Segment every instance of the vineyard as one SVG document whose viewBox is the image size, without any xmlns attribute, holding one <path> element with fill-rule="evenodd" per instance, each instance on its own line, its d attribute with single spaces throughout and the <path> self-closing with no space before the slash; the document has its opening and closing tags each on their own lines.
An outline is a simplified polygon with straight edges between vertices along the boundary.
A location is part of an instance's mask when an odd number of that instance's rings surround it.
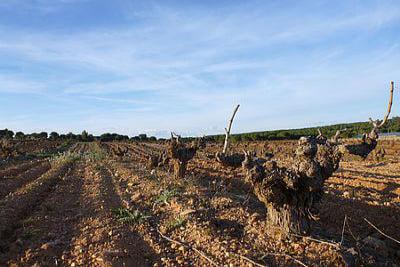
<svg viewBox="0 0 400 267">
<path fill-rule="evenodd" d="M 310 235 L 294 234 L 288 239 L 275 237 L 268 231 L 265 207 L 246 178 L 246 171 L 240 167 L 223 166 L 213 156 L 222 148 L 219 143 L 184 144 L 198 149 L 197 153 L 188 161 L 183 178 L 175 174 L 174 157 L 162 153 L 171 149 L 171 142 L 103 142 L 75 143 L 67 151 L 57 142 L 43 142 L 31 147 L 24 145 L 20 147 L 34 154 L 30 157 L 16 157 L 2 162 L 0 174 L 0 261 L 1 265 L 86 266 L 90 265 L 143 266 L 277 266 L 342 266 L 371 265 L 394 266 L 400 261 L 399 244 L 383 235 L 379 231 L 393 238 L 399 237 L 400 205 L 400 174 L 399 149 L 391 150 L 392 156 L 378 161 L 373 157 L 365 160 L 344 158 L 336 172 L 325 182 L 324 193 L 310 226 L 312 230 Z M 258 157 L 270 150 L 279 163 L 289 167 L 297 142 L 270 141 L 239 144 L 231 149 L 238 153 L 243 149 L 252 150 Z M 390 140 L 398 147 L 400 140 Z"/>
<path fill-rule="evenodd" d="M 397 266 L 400 261 L 400 139 L 378 139 L 382 128 L 387 123 L 392 107 L 394 85 L 392 81 L 388 108 L 383 120 L 370 120 L 370 131 L 358 139 L 342 139 L 341 135 L 347 129 L 338 129 L 334 135 L 327 137 L 319 128 L 317 136 L 304 136 L 295 141 L 230 142 L 232 124 L 240 105 L 236 106 L 225 130 L 225 143 L 212 142 L 206 138 L 186 139 L 175 133 L 166 141 L 149 140 L 135 141 L 131 140 L 107 142 L 82 134 L 87 142 L 47 140 L 17 140 L 10 138 L 0 139 L 0 264 L 14 266 Z"/>
</svg>

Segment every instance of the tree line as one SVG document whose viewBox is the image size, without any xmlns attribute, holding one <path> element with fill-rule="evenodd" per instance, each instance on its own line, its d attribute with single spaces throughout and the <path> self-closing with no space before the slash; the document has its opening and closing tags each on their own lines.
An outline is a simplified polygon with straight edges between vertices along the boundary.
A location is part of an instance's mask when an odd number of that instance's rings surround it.
<svg viewBox="0 0 400 267">
<path fill-rule="evenodd" d="M 371 126 L 369 122 L 357 122 L 355 123 L 348 123 L 331 125 L 327 126 L 280 130 L 266 131 L 234 134 L 230 137 L 232 142 L 245 141 L 283 140 L 296 140 L 303 136 L 313 136 L 318 135 L 318 128 L 322 131 L 325 136 L 330 137 L 334 135 L 337 130 L 348 129 L 341 134 L 341 138 L 351 138 L 358 137 L 371 130 Z M 14 132 L 5 128 L 4 130 L 0 130 L 0 139 L 4 138 L 8 139 L 25 140 L 47 139 L 52 140 L 72 140 L 84 142 L 99 141 L 107 142 L 114 141 L 149 141 L 166 140 L 162 138 L 157 139 L 156 137 L 143 134 L 131 137 L 127 135 L 122 135 L 115 133 L 105 133 L 99 136 L 95 136 L 84 131 L 80 134 L 75 134 L 71 133 L 65 134 L 60 134 L 56 132 L 46 133 L 48 132 L 25 134 L 22 132 Z M 394 117 L 388 120 L 387 124 L 381 128 L 381 133 L 400 132 L 400 117 Z M 223 142 L 225 135 L 211 135 L 204 137 L 208 141 Z M 188 140 L 193 140 L 193 138 L 182 138 Z"/>
<path fill-rule="evenodd" d="M 348 129 L 341 134 L 341 138 L 351 138 L 360 137 L 362 134 L 367 133 L 371 130 L 371 124 L 368 122 L 358 122 L 354 123 L 350 123 L 338 124 L 326 126 L 295 129 L 279 130 L 244 133 L 230 135 L 230 137 L 233 142 L 244 141 L 253 141 L 276 140 L 296 140 L 303 136 L 314 136 L 318 135 L 318 129 L 320 129 L 325 136 L 330 137 L 334 136 L 337 130 Z M 394 117 L 388 120 L 387 124 L 382 127 L 380 131 L 383 133 L 400 132 L 400 117 Z M 205 138 L 210 141 L 223 142 L 225 135 L 212 135 Z"/>
<path fill-rule="evenodd" d="M 66 134 L 60 134 L 56 132 L 47 133 L 47 132 L 34 133 L 26 134 L 20 131 L 15 133 L 11 130 L 5 129 L 0 131 L 0 139 L 30 140 L 48 139 L 49 140 L 70 140 L 84 142 L 101 141 L 105 142 L 116 141 L 130 141 L 128 140 L 137 141 L 157 141 L 157 138 L 153 136 L 148 137 L 146 134 L 140 134 L 136 136 L 130 137 L 127 135 L 122 135 L 115 133 L 104 133 L 99 136 L 95 136 L 89 133 L 85 130 L 80 134 L 75 134 L 71 132 Z"/>
</svg>

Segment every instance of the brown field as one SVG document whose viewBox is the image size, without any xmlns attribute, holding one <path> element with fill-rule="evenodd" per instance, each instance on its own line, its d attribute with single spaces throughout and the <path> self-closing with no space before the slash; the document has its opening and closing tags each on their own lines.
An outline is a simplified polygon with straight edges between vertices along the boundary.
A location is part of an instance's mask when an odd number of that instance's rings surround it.
<svg viewBox="0 0 400 267">
<path fill-rule="evenodd" d="M 67 153 L 57 156 L 57 151 L 61 149 L 61 144 L 48 142 L 33 145 L 21 144 L 21 149 L 38 156 L 14 158 L 0 163 L 0 266 L 214 266 L 339 266 L 343 266 L 354 261 L 356 266 L 400 266 L 400 245 L 381 234 L 368 223 L 366 219 L 387 235 L 400 240 L 400 142 L 396 140 L 381 140 L 374 154 L 365 161 L 344 157 L 339 169 L 325 184 L 325 194 L 320 205 L 320 213 L 314 224 L 314 233 L 308 237 L 297 236 L 289 240 L 278 241 L 268 236 L 265 230 L 265 208 L 253 194 L 251 188 L 244 180 L 244 173 L 240 168 L 235 170 L 221 167 L 212 156 L 221 148 L 221 144 L 208 144 L 189 162 L 187 178 L 175 180 L 168 167 L 159 168 L 154 171 L 146 167 L 148 156 L 165 148 L 161 143 L 78 143 L 72 146 Z M 288 163 L 295 144 L 291 141 L 242 143 L 236 146 L 237 151 L 245 147 L 260 153 L 273 152 L 280 162 Z M 342 227 L 346 215 L 346 227 Z"/>
</svg>

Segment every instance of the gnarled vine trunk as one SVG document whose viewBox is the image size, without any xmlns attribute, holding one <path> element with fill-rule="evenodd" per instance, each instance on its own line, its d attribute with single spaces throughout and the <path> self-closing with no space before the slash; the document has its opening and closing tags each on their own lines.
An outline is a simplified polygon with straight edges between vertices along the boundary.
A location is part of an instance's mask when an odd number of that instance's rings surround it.
<svg viewBox="0 0 400 267">
<path fill-rule="evenodd" d="M 376 148 L 377 144 L 377 137 L 376 139 L 372 139 L 368 137 L 364 137 L 361 142 L 357 144 L 354 144 L 346 145 L 346 149 L 349 154 L 355 155 L 360 157 L 364 159 L 366 159 L 371 152 Z"/>
<path fill-rule="evenodd" d="M 197 151 L 200 147 L 204 147 L 205 144 L 203 139 L 201 138 L 193 142 L 188 146 L 180 141 L 178 136 L 175 138 L 172 136 L 168 150 L 168 154 L 173 161 L 174 170 L 174 174 L 175 178 L 184 178 L 186 174 L 187 168 L 187 164 L 195 155 Z"/>
<path fill-rule="evenodd" d="M 271 204 L 266 205 L 267 211 L 267 220 L 269 229 L 269 233 L 273 236 L 278 237 L 285 237 L 289 233 L 307 234 L 310 230 L 310 221 L 306 215 L 304 210 L 300 207 L 295 206 L 291 206 L 286 204 L 281 207 L 277 208 Z"/>
<path fill-rule="evenodd" d="M 15 149 L 10 141 L 6 139 L 1 139 L 0 142 L 0 159 L 7 159 L 11 157 L 16 154 L 17 154 Z"/>
<path fill-rule="evenodd" d="M 299 140 L 299 145 L 295 153 L 294 162 L 290 168 L 278 167 L 274 161 L 268 161 L 263 164 L 253 160 L 247 153 L 243 166 L 247 171 L 246 179 L 253 185 L 255 195 L 264 203 L 267 209 L 267 224 L 270 235 L 283 238 L 292 233 L 301 235 L 309 233 L 311 222 L 313 217 L 312 213 L 316 209 L 315 204 L 319 202 L 323 193 L 323 185 L 326 179 L 338 168 L 341 157 L 341 152 L 337 145 L 330 143 L 327 139 L 307 138 L 304 137 Z"/>
<path fill-rule="evenodd" d="M 245 156 L 246 155 L 238 153 L 228 154 L 217 152 L 215 156 L 218 163 L 219 162 L 222 166 L 226 167 L 230 167 L 235 168 L 241 167 L 243 160 L 244 162 Z"/>
<path fill-rule="evenodd" d="M 245 159 L 242 164 L 246 172 L 246 178 L 253 186 L 255 195 L 264 203 L 267 209 L 267 226 L 271 234 L 286 237 L 292 233 L 301 235 L 309 233 L 311 222 L 314 218 L 313 213 L 316 209 L 316 204 L 321 200 L 323 193 L 323 188 L 325 180 L 331 176 L 338 168 L 343 152 L 347 152 L 365 157 L 376 147 L 378 138 L 379 130 L 387 121 L 391 110 L 394 84 L 391 81 L 390 98 L 387 113 L 382 121 L 378 120 L 374 121 L 370 119 L 373 128 L 369 134 L 365 134 L 360 144 L 344 146 L 340 145 L 338 140 L 341 131 L 339 131 L 329 140 L 321 134 L 320 130 L 318 137 L 304 137 L 300 138 L 294 157 L 294 163 L 288 168 L 279 167 L 274 161 L 269 161 L 263 162 L 259 160 L 254 160 L 248 152 L 245 153 Z M 224 155 L 219 155 L 222 163 L 227 157 Z"/>
<path fill-rule="evenodd" d="M 155 168 L 168 165 L 169 161 L 169 159 L 168 155 L 166 151 L 162 152 L 158 153 L 160 154 L 153 154 L 148 157 L 147 167 L 150 169 L 155 169 Z"/>
<path fill-rule="evenodd" d="M 175 160 L 173 164 L 174 168 L 174 177 L 177 178 L 184 178 L 186 174 L 187 168 L 187 162 L 182 162 L 178 160 Z"/>
</svg>

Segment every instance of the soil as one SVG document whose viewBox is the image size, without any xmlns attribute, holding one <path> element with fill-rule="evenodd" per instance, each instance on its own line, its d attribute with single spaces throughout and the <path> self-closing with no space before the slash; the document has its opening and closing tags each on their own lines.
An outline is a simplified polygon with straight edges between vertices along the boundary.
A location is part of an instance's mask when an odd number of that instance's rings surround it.
<svg viewBox="0 0 400 267">
<path fill-rule="evenodd" d="M 265 208 L 254 195 L 250 186 L 244 180 L 244 171 L 240 168 L 233 169 L 222 167 L 212 156 L 222 145 L 209 145 L 197 153 L 194 159 L 189 161 L 187 174 L 184 179 L 176 179 L 168 166 L 155 169 L 146 169 L 148 156 L 166 149 L 165 143 L 77 143 L 69 149 L 74 159 L 55 163 L 47 158 L 12 161 L 0 167 L 0 266 L 345 266 L 400 266 L 400 245 L 377 231 L 371 224 L 390 237 L 400 240 L 400 159 L 391 158 L 380 162 L 370 160 L 362 161 L 346 159 L 341 164 L 339 169 L 325 184 L 325 194 L 319 206 L 319 213 L 313 224 L 313 232 L 309 237 L 294 236 L 290 239 L 278 240 L 269 236 L 266 231 Z M 280 152 L 276 159 L 284 164 L 290 160 L 290 152 Z M 263 144 L 259 150 L 265 153 Z"/>
</svg>

